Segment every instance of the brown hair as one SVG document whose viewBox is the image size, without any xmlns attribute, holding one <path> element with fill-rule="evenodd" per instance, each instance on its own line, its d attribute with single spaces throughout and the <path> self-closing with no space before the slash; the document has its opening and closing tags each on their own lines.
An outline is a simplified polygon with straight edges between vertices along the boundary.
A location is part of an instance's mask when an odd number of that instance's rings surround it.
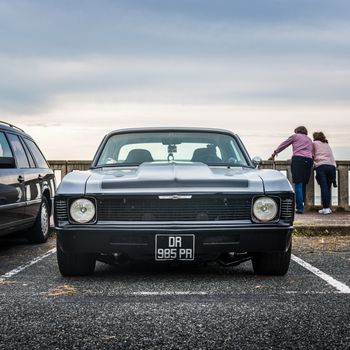
<svg viewBox="0 0 350 350">
<path fill-rule="evenodd" d="M 308 133 L 308 132 L 305 126 L 299 126 L 293 131 L 297 134 L 302 134 L 307 135 Z"/>
<path fill-rule="evenodd" d="M 328 143 L 328 141 L 325 136 L 323 132 L 319 131 L 321 132 L 315 132 L 313 133 L 313 137 L 314 141 L 321 141 L 323 143 Z"/>
</svg>

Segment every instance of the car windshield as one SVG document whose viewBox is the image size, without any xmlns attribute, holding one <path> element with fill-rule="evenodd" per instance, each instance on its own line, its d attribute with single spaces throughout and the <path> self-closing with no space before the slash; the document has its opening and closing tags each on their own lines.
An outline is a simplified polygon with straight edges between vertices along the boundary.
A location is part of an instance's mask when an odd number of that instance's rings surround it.
<svg viewBox="0 0 350 350">
<path fill-rule="evenodd" d="M 210 132 L 171 132 L 163 131 L 161 132 L 141 132 L 117 134 L 110 136 L 104 144 L 104 148 L 100 154 L 96 165 L 97 167 L 110 166 L 137 165 L 147 162 L 200 162 L 211 165 L 249 166 L 248 162 L 240 146 L 234 137 L 226 134 Z"/>
</svg>

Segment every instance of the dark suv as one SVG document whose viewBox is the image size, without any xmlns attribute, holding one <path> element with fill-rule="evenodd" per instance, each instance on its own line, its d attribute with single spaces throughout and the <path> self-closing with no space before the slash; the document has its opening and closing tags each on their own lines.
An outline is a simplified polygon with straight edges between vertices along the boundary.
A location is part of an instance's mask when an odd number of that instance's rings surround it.
<svg viewBox="0 0 350 350">
<path fill-rule="evenodd" d="M 27 236 L 30 242 L 35 243 L 42 243 L 46 241 L 49 235 L 49 222 L 52 206 L 52 200 L 55 190 L 55 184 L 54 173 L 49 167 L 43 155 L 31 137 L 19 128 L 5 122 L 0 122 L 0 236 L 22 230 L 27 230 Z"/>
</svg>

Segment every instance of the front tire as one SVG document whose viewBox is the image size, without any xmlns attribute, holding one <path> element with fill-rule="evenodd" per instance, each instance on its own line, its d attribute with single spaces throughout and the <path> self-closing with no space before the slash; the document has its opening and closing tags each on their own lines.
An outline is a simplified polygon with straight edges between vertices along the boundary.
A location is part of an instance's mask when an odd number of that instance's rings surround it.
<svg viewBox="0 0 350 350">
<path fill-rule="evenodd" d="M 65 253 L 60 247 L 57 243 L 57 260 L 60 272 L 64 276 L 84 276 L 93 274 L 95 269 L 96 259 L 94 255 L 90 254 L 79 254 Z"/>
<path fill-rule="evenodd" d="M 288 271 L 290 263 L 291 257 L 292 242 L 291 241 L 289 248 L 286 252 L 268 253 L 258 253 L 252 257 L 252 262 L 254 273 L 258 275 L 273 275 L 278 276 L 285 275 Z"/>
<path fill-rule="evenodd" d="M 36 244 L 41 243 L 45 243 L 47 240 L 49 236 L 50 224 L 49 226 L 50 216 L 50 211 L 47 199 L 43 196 L 39 212 L 34 224 L 32 228 L 30 228 L 27 234 L 28 242 Z"/>
</svg>

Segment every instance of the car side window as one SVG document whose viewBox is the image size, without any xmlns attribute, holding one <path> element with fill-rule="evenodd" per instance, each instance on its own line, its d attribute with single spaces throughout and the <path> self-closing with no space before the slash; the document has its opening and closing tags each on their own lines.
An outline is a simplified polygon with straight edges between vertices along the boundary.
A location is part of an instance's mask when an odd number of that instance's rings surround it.
<svg viewBox="0 0 350 350">
<path fill-rule="evenodd" d="M 29 162 L 24 149 L 20 140 L 18 136 L 13 134 L 7 134 L 7 135 L 13 151 L 17 162 L 17 166 L 20 168 L 29 168 Z"/>
<path fill-rule="evenodd" d="M 30 151 L 29 150 L 29 149 L 25 142 L 24 143 L 22 138 L 22 143 L 25 149 L 30 165 L 31 168 L 36 168 L 36 165 L 33 157 Z"/>
<path fill-rule="evenodd" d="M 8 142 L 4 133 L 2 132 L 0 132 L 0 157 L 13 157 L 13 155 Z"/>
<path fill-rule="evenodd" d="M 26 138 L 24 140 L 26 144 L 29 148 L 34 157 L 37 164 L 39 168 L 48 168 L 48 165 L 44 157 L 39 149 L 36 144 L 32 141 Z"/>
</svg>

